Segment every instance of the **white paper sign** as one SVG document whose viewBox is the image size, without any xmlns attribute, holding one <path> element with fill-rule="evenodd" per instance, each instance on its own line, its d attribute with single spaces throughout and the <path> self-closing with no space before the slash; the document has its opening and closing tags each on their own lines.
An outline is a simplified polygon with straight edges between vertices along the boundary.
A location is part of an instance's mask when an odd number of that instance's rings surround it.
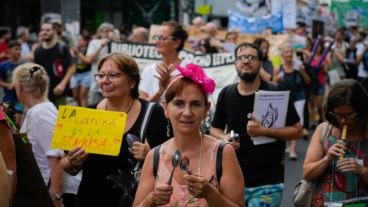
<svg viewBox="0 0 368 207">
<path fill-rule="evenodd" d="M 263 127 L 272 128 L 280 128 L 285 127 L 286 118 L 289 98 L 290 94 L 290 91 L 263 91 L 261 90 L 256 92 L 255 96 L 254 107 L 253 112 L 258 121 L 260 121 Z M 256 145 L 271 143 L 277 141 L 277 140 L 269 137 L 265 137 L 261 136 L 262 137 L 251 137 L 252 141 Z"/>
</svg>

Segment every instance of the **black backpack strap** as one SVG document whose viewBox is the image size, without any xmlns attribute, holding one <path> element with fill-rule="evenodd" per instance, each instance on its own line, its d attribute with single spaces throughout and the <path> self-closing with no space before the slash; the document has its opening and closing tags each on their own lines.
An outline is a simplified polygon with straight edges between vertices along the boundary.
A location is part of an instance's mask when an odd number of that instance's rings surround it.
<svg viewBox="0 0 368 207">
<path fill-rule="evenodd" d="M 279 86 L 279 85 L 269 81 L 266 81 L 268 86 L 268 90 L 273 91 L 278 91 L 280 89 Z"/>
<path fill-rule="evenodd" d="M 40 56 L 40 51 L 42 46 L 40 45 L 36 47 L 33 54 L 34 55 L 34 59 L 37 64 L 38 59 Z"/>
<path fill-rule="evenodd" d="M 153 174 L 156 178 L 157 175 L 159 163 L 160 155 L 160 151 L 161 145 L 159 145 L 154 148 L 153 161 Z"/>
<path fill-rule="evenodd" d="M 236 84 L 234 84 L 230 85 L 225 88 L 225 98 L 226 100 L 230 99 L 231 95 L 234 94 L 234 90 L 235 91 L 238 84 L 237 82 Z"/>
<path fill-rule="evenodd" d="M 229 107 L 230 104 L 231 96 L 235 93 L 237 85 L 239 84 L 237 83 L 235 84 L 233 84 L 226 87 L 223 89 L 225 90 L 224 93 L 225 107 L 224 107 L 225 109 Z"/>
<path fill-rule="evenodd" d="M 219 144 L 217 151 L 216 164 L 216 176 L 218 180 L 219 185 L 220 184 L 220 180 L 222 175 L 222 158 L 223 150 L 226 144 L 228 144 L 227 142 L 223 141 Z"/>
</svg>

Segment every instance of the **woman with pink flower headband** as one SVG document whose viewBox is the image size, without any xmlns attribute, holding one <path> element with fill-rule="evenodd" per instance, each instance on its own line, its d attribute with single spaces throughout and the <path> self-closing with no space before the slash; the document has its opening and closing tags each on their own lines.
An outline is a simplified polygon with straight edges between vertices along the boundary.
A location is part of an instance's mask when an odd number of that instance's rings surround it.
<svg viewBox="0 0 368 207">
<path fill-rule="evenodd" d="M 217 139 L 201 132 L 200 126 L 202 121 L 206 116 L 211 105 L 208 99 L 208 95 L 213 93 L 215 86 L 215 82 L 209 77 L 205 73 L 202 68 L 197 65 L 189 64 L 184 68 L 177 65 L 176 69 L 181 73 L 171 80 L 166 89 L 165 99 L 163 103 L 166 117 L 170 119 L 173 129 L 174 137 L 149 152 L 147 156 L 142 170 L 141 179 L 136 195 L 133 206 L 225 206 L 244 206 L 244 199 L 243 195 L 244 183 L 240 167 L 237 161 L 235 153 L 232 147 Z"/>
<path fill-rule="evenodd" d="M 164 93 L 166 89 L 168 83 L 171 78 L 179 74 L 175 67 L 178 64 L 182 64 L 181 60 L 178 56 L 178 54 L 183 48 L 188 35 L 187 33 L 180 24 L 174 21 L 167 21 L 169 22 L 164 22 L 161 26 L 155 43 L 158 51 L 162 56 L 162 61 L 148 66 L 143 70 L 142 74 L 142 78 L 139 87 L 140 98 L 142 98 L 152 102 L 161 102 L 164 98 Z"/>
</svg>

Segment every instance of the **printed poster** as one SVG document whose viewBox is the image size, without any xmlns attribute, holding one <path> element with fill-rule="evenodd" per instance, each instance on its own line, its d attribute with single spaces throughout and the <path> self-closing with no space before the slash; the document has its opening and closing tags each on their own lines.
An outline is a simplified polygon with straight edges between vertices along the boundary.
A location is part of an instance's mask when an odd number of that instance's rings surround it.
<svg viewBox="0 0 368 207">
<path fill-rule="evenodd" d="M 263 127 L 272 128 L 280 128 L 285 127 L 286 118 L 289 99 L 290 91 L 264 91 L 260 90 L 255 93 L 254 109 L 253 112 L 258 121 L 260 121 Z M 250 137 L 255 145 L 258 145 L 270 143 L 277 141 L 278 140 L 268 137 Z"/>
</svg>

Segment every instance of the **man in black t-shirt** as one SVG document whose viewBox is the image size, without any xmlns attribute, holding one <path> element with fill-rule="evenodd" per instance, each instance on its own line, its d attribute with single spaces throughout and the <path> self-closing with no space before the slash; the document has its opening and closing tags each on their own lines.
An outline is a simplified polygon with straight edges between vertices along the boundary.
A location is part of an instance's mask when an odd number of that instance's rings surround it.
<svg viewBox="0 0 368 207">
<path fill-rule="evenodd" d="M 49 90 L 48 95 L 49 100 L 55 104 L 56 106 L 66 104 L 66 94 L 69 81 L 74 73 L 76 69 L 71 55 L 67 46 L 59 41 L 55 28 L 53 24 L 48 22 L 44 22 L 41 27 L 41 37 L 43 38 L 43 42 L 40 46 L 35 49 L 34 56 L 34 62 L 43 66 L 47 72 L 50 78 Z"/>
<path fill-rule="evenodd" d="M 260 49 L 255 45 L 247 43 L 243 43 L 235 49 L 235 54 L 236 60 L 235 65 L 240 81 L 239 83 L 225 87 L 220 93 L 217 101 L 216 110 L 210 131 L 213 136 L 223 139 L 231 144 L 236 151 L 237 157 L 243 173 L 245 184 L 245 201 L 246 206 L 279 206 L 282 198 L 284 175 L 284 169 L 283 160 L 285 149 L 285 141 L 288 140 L 298 139 L 302 133 L 302 128 L 297 113 L 291 100 L 289 100 L 285 127 L 281 128 L 266 128 L 261 125 L 260 121 L 256 119 L 254 115 L 247 115 L 253 112 L 255 93 L 258 90 L 277 90 L 278 86 L 268 82 L 261 80 L 259 72 L 261 67 L 262 53 Z M 259 145 L 254 145 L 250 137 L 264 136 L 274 138 L 277 142 Z M 240 138 L 238 142 L 232 139 L 228 134 L 224 133 L 225 128 L 229 131 L 233 130 Z"/>
</svg>

